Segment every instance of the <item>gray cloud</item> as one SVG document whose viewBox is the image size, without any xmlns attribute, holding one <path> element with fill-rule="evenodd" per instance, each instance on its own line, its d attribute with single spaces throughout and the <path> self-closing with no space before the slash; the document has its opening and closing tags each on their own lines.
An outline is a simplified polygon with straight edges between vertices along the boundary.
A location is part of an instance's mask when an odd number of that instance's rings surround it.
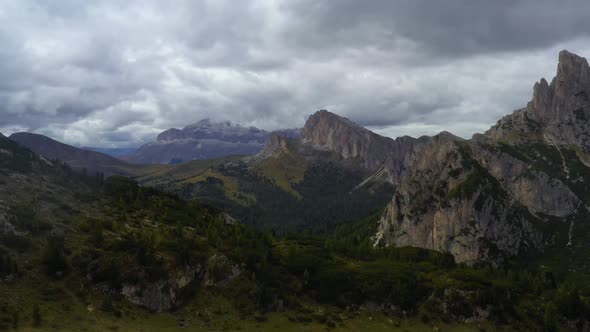
<svg viewBox="0 0 590 332">
<path fill-rule="evenodd" d="M 325 1 L 297 0 L 208 1 L 104 0 L 89 2 L 73 1 L 7 0 L 0 3 L 0 129 L 5 134 L 21 130 L 37 131 L 71 144 L 126 147 L 152 140 L 158 132 L 171 127 L 181 127 L 207 117 L 270 129 L 301 126 L 309 114 L 320 108 L 328 108 L 388 136 L 433 134 L 444 129 L 466 137 L 490 127 L 499 117 L 525 105 L 530 96 L 532 84 L 541 77 L 551 77 L 555 71 L 557 52 L 564 47 L 585 56 L 590 54 L 590 22 L 585 13 L 590 12 L 590 2 L 567 0 L 557 3 L 549 0 L 487 1 L 456 0 L 443 2 L 420 0 Z"/>
<path fill-rule="evenodd" d="M 463 56 L 490 52 L 524 50 L 542 47 L 548 47 L 566 40 L 590 35 L 590 23 L 586 14 L 590 9 L 590 3 L 577 0 L 567 0 L 557 3 L 551 0 L 517 0 L 482 1 L 462 0 L 444 1 L 416 0 L 382 0 L 362 1 L 348 0 L 319 2 L 311 0 L 292 1 L 288 7 L 293 17 L 301 20 L 306 24 L 295 23 L 293 31 L 298 44 L 320 48 L 326 44 L 326 34 L 337 44 L 348 47 L 374 47 L 385 50 L 394 50 L 403 45 L 404 39 L 417 49 L 434 55 Z M 323 33 L 309 35 L 310 28 Z"/>
</svg>

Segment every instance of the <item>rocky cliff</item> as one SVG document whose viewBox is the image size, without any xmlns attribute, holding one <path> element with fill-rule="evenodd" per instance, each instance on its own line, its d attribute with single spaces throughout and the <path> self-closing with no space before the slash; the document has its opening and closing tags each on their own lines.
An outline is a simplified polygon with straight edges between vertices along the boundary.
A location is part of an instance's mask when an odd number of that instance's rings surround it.
<svg viewBox="0 0 590 332">
<path fill-rule="evenodd" d="M 304 143 L 309 143 L 320 149 L 324 149 L 335 151 L 345 159 L 353 158 L 357 158 L 363 161 L 366 167 L 372 169 L 378 169 L 385 163 L 389 155 L 394 141 L 393 139 L 380 136 L 362 127 L 347 119 L 324 110 L 322 110 L 309 117 L 302 131 L 302 138 Z"/>
<path fill-rule="evenodd" d="M 409 156 L 411 156 L 417 147 L 430 141 L 430 137 L 422 137 L 418 139 L 407 136 L 394 139 L 378 135 L 347 119 L 325 110 L 320 110 L 309 117 L 302 131 L 302 143 L 313 147 L 317 149 L 334 151 L 343 159 L 360 161 L 367 169 L 378 174 L 386 174 L 388 182 L 395 182 L 405 171 Z M 450 138 L 452 135 L 446 133 L 442 136 Z"/>
</svg>

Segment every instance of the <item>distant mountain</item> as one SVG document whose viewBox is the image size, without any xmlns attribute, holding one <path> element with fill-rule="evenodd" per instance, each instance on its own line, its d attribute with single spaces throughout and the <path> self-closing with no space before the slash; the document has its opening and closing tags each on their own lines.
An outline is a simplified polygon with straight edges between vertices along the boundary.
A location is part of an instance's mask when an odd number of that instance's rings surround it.
<svg viewBox="0 0 590 332">
<path fill-rule="evenodd" d="M 173 164 L 191 160 L 209 159 L 233 155 L 252 155 L 257 153 L 261 150 L 268 135 L 266 131 L 253 127 L 244 127 L 228 122 L 214 122 L 209 119 L 204 119 L 195 124 L 187 126 L 182 129 L 171 128 L 159 134 L 156 141 L 145 145 L 139 148 L 132 154 L 122 158 L 133 163 Z"/>
<path fill-rule="evenodd" d="M 75 170 L 80 171 L 84 169 L 90 174 L 98 171 L 106 174 L 104 175 L 127 175 L 131 174 L 130 170 L 134 167 L 119 159 L 97 152 L 74 147 L 57 141 L 43 135 L 25 132 L 13 133 L 9 138 L 14 141 L 27 148 L 50 159 L 58 159 L 66 163 Z"/>
<path fill-rule="evenodd" d="M 111 156 L 117 158 L 133 154 L 137 149 L 135 148 L 105 148 L 93 147 L 89 147 L 83 146 L 85 147 L 79 147 L 82 149 L 89 150 L 97 152 Z"/>
</svg>

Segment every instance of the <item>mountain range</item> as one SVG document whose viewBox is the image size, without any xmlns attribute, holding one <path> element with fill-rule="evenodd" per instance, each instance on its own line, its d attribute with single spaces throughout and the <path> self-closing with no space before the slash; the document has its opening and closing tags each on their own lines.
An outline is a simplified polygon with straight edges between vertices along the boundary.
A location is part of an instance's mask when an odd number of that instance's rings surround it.
<svg viewBox="0 0 590 332">
<path fill-rule="evenodd" d="M 433 317 L 455 321 L 522 322 L 522 327 L 552 319 L 554 311 L 562 314 L 560 324 L 575 330 L 588 329 L 590 260 L 590 102 L 590 68 L 586 59 L 564 50 L 559 55 L 556 75 L 549 84 L 544 78 L 534 84 L 532 98 L 526 106 L 502 118 L 486 132 L 465 140 L 445 131 L 433 136 L 391 138 L 380 136 L 346 118 L 322 109 L 310 116 L 301 130 L 266 131 L 207 120 L 179 129 L 171 129 L 123 160 L 97 152 L 73 147 L 38 134 L 18 133 L 0 139 L 0 280 L 21 280 L 29 288 L 41 289 L 48 280 L 59 280 L 64 305 L 54 307 L 65 312 L 72 303 L 83 302 L 89 313 L 94 297 L 104 299 L 100 310 L 117 313 L 117 297 L 155 312 L 181 308 L 206 312 L 211 304 L 208 297 L 230 304 L 246 317 L 272 311 L 299 310 L 292 322 L 317 321 L 329 327 L 346 318 L 309 308 L 327 304 L 354 314 L 371 308 L 400 316 L 421 314 L 423 324 Z M 11 303 L 1 303 L 0 317 L 17 312 L 28 302 L 10 295 Z M 557 308 L 536 305 L 550 297 Z M 0 290 L 18 296 L 17 291 L 0 283 Z M 75 296 L 64 290 L 73 285 L 81 288 Z M 117 315 L 139 315 L 133 308 Z M 194 304 L 203 296 L 206 304 Z"/>
<path fill-rule="evenodd" d="M 573 246 L 590 204 L 585 182 L 590 180 L 588 155 L 590 75 L 586 59 L 563 50 L 559 55 L 557 74 L 549 85 L 544 79 L 534 85 L 532 101 L 526 107 L 505 117 L 485 133 L 466 140 L 445 132 L 434 136 L 389 138 L 378 135 L 345 118 L 324 110 L 311 115 L 302 130 L 269 133 L 261 130 L 205 120 L 180 130 L 170 129 L 159 135 L 157 142 L 148 144 L 127 160 L 150 163 L 168 163 L 173 160 L 197 159 L 233 153 L 256 154 L 250 157 L 223 159 L 160 167 L 130 166 L 112 158 L 68 148 L 62 144 L 58 150 L 43 140 L 33 143 L 30 138 L 40 138 L 29 134 L 14 134 L 11 138 L 39 153 L 71 163 L 74 168 L 107 169 L 112 173 L 134 176 L 141 184 L 177 193 L 183 197 L 205 199 L 229 211 L 244 221 L 261 227 L 287 230 L 305 227 L 322 229 L 343 221 L 356 219 L 385 207 L 372 237 L 376 246 L 413 246 L 449 252 L 461 263 L 500 262 L 524 252 L 543 251 L 550 245 Z M 218 147 L 225 143 L 233 145 L 229 151 Z M 562 234 L 564 229 L 571 231 L 567 235 Z"/>
<path fill-rule="evenodd" d="M 227 122 L 214 122 L 209 119 L 204 119 L 195 124 L 189 125 L 181 129 L 171 128 L 158 135 L 157 140 L 142 146 L 133 153 L 122 158 L 133 163 L 141 163 L 174 164 L 186 161 L 216 158 L 231 155 L 250 155 L 258 153 L 262 148 L 269 132 L 253 127 L 244 127 Z"/>
</svg>

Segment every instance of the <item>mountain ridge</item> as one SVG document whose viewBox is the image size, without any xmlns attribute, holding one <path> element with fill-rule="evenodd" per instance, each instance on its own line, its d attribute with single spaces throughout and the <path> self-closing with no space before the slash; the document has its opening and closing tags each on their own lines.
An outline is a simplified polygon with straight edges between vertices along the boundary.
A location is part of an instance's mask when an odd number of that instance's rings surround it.
<svg viewBox="0 0 590 332">
<path fill-rule="evenodd" d="M 24 132 L 19 132 L 9 136 L 10 139 L 50 159 L 65 162 L 74 169 L 80 171 L 85 170 L 91 174 L 95 172 L 102 172 L 108 175 L 129 175 L 129 173 L 122 170 L 128 167 L 128 164 L 114 157 L 98 152 L 80 148 L 65 144 L 43 135 L 39 134 Z"/>
<path fill-rule="evenodd" d="M 269 132 L 253 127 L 243 127 L 228 121 L 216 122 L 209 119 L 204 119 L 194 124 L 188 125 L 182 129 L 172 128 L 159 134 L 154 142 L 148 143 L 138 148 L 133 154 L 122 157 L 122 159 L 133 163 L 146 163 L 167 164 L 199 159 L 206 159 L 224 157 L 231 155 L 252 155 L 261 151 Z"/>
</svg>

